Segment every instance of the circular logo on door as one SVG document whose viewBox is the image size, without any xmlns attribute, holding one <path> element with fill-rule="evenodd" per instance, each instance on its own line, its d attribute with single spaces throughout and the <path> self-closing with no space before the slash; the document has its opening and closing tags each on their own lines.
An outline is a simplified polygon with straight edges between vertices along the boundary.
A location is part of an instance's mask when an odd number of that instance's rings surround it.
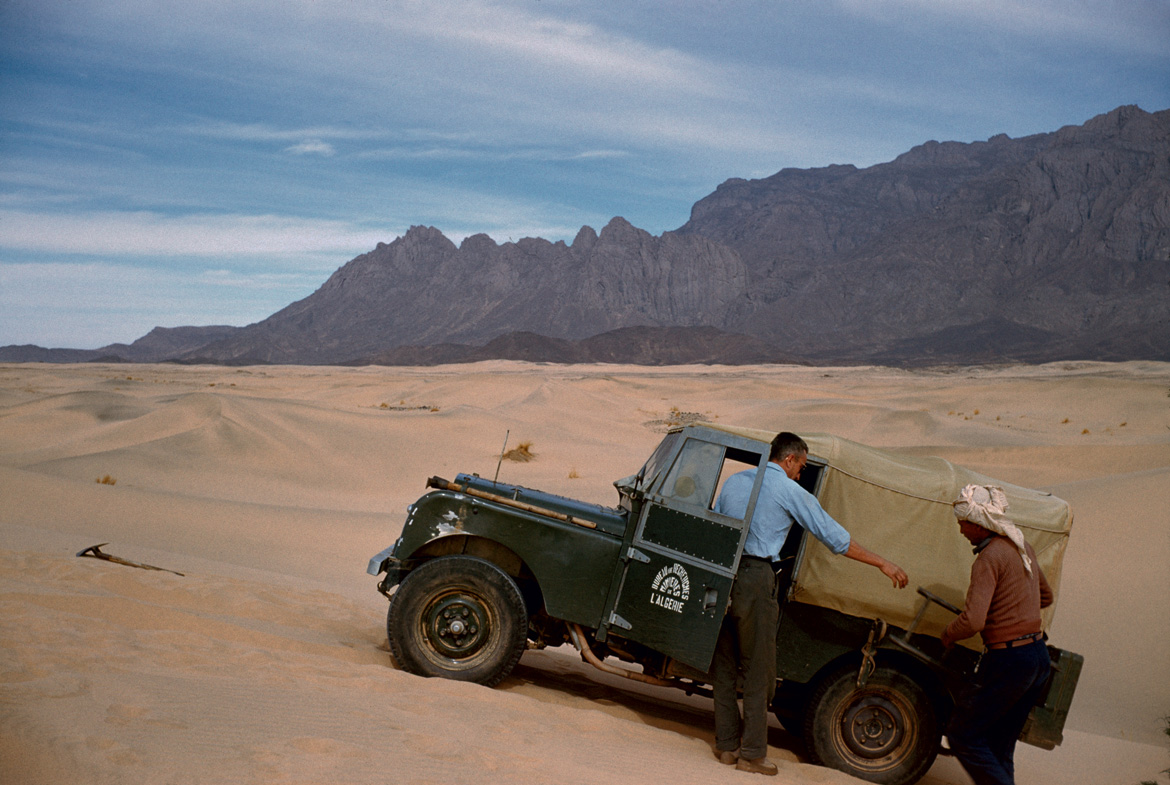
<svg viewBox="0 0 1170 785">
<path fill-rule="evenodd" d="M 670 566 L 661 568 L 652 582 L 650 600 L 652 604 L 676 613 L 682 613 L 684 602 L 689 599 L 690 591 L 689 575 L 681 564 L 675 563 Z"/>
</svg>

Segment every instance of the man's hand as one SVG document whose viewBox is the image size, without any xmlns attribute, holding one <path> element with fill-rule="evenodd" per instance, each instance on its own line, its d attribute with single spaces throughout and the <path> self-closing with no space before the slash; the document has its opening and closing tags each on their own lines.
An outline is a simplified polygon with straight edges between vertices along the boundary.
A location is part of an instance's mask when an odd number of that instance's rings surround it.
<svg viewBox="0 0 1170 785">
<path fill-rule="evenodd" d="M 885 558 L 868 550 L 851 540 L 848 550 L 844 555 L 849 558 L 874 566 L 881 570 L 886 576 L 890 578 L 895 588 L 904 588 L 908 583 L 908 576 L 902 568 Z"/>
<path fill-rule="evenodd" d="M 885 559 L 883 564 L 879 565 L 879 569 L 888 577 L 890 578 L 895 588 L 903 588 L 907 586 L 908 582 L 908 577 L 904 570 L 896 564 Z"/>
</svg>

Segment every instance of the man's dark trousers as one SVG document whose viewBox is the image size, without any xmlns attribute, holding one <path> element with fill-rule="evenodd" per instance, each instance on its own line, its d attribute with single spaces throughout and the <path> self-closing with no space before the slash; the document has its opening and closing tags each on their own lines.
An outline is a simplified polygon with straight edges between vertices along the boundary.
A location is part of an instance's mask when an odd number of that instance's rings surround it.
<svg viewBox="0 0 1170 785">
<path fill-rule="evenodd" d="M 982 686 L 956 708 L 948 732 L 950 748 L 977 785 L 1014 785 L 1014 751 L 1016 742 L 1030 711 L 1040 696 L 1048 678 L 1050 667 L 1049 655 L 1043 640 L 1009 649 L 990 649 L 984 654 L 976 677 Z"/>
<path fill-rule="evenodd" d="M 768 713 L 776 686 L 776 640 L 779 609 L 776 595 L 777 580 L 770 561 L 744 556 L 741 561 L 731 593 L 730 607 L 723 621 L 713 661 L 716 747 L 720 751 L 740 749 L 740 757 L 754 759 L 766 757 Z M 743 671 L 743 719 L 741 723 L 736 687 L 737 676 L 741 666 Z"/>
</svg>

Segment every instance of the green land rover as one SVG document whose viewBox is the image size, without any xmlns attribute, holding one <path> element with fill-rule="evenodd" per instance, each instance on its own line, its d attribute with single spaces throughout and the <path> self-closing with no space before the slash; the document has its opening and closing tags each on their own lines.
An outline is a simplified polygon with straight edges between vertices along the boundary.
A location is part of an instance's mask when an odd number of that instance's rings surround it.
<svg viewBox="0 0 1170 785">
<path fill-rule="evenodd" d="M 431 477 L 428 492 L 410 507 L 400 539 L 370 560 L 368 570 L 390 602 L 386 628 L 396 662 L 408 672 L 495 685 L 507 676 L 526 648 L 572 644 L 591 665 L 633 680 L 709 695 L 711 660 L 747 533 L 746 521 L 721 515 L 712 508 L 723 479 L 745 468 L 766 465 L 772 433 L 705 423 L 672 429 L 637 473 L 616 482 L 619 504 L 610 508 L 460 473 L 453 481 Z M 773 710 L 783 727 L 802 739 L 810 759 L 872 782 L 900 785 L 921 779 L 936 758 L 948 715 L 959 697 L 978 682 L 978 650 L 961 646 L 945 651 L 938 636 L 964 599 L 973 554 L 955 524 L 950 502 L 965 483 L 998 484 L 1008 493 L 1011 516 L 1030 541 L 1057 597 L 1072 517 L 1067 503 L 1048 494 L 998 482 L 937 458 L 910 457 L 827 435 L 805 435 L 811 452 L 800 482 L 858 540 L 901 565 L 919 587 L 918 594 L 893 590 L 882 574 L 833 554 L 795 525 L 781 553 L 781 613 L 777 636 L 777 689 Z M 1020 740 L 1049 749 L 1059 744 L 1083 657 L 1049 645 L 1054 670 L 1045 695 L 1034 709 Z M 750 521 L 764 472 L 759 472 L 745 518 Z M 1045 627 L 1050 625 L 1056 602 L 1044 611 Z"/>
</svg>

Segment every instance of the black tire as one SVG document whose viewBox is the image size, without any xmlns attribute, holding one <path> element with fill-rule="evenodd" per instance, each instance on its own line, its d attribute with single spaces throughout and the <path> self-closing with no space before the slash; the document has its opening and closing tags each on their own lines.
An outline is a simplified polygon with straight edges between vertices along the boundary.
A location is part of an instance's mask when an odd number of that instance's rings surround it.
<svg viewBox="0 0 1170 785">
<path fill-rule="evenodd" d="M 524 600 L 514 580 L 496 565 L 475 557 L 454 555 L 426 562 L 409 573 L 392 598 L 387 618 L 387 631 L 392 656 L 403 669 L 417 675 L 475 682 L 487 686 L 495 686 L 509 674 L 525 649 L 528 621 Z"/>
<path fill-rule="evenodd" d="M 803 738 L 804 729 L 802 719 L 791 716 L 782 714 L 775 714 L 778 722 L 785 731 L 795 738 L 799 739 Z"/>
<path fill-rule="evenodd" d="M 907 785 L 918 781 L 932 766 L 939 749 L 941 733 L 934 705 L 926 691 L 916 682 L 897 670 L 887 667 L 877 667 L 863 688 L 857 689 L 857 667 L 838 670 L 821 681 L 811 696 L 805 716 L 803 737 L 810 757 L 817 763 L 846 772 L 861 779 L 885 785 Z"/>
<path fill-rule="evenodd" d="M 782 728 L 795 738 L 799 739 L 803 737 L 804 728 L 805 708 L 807 704 L 808 692 L 804 685 L 799 685 L 787 680 L 779 682 L 771 707 L 772 711 Z"/>
</svg>

